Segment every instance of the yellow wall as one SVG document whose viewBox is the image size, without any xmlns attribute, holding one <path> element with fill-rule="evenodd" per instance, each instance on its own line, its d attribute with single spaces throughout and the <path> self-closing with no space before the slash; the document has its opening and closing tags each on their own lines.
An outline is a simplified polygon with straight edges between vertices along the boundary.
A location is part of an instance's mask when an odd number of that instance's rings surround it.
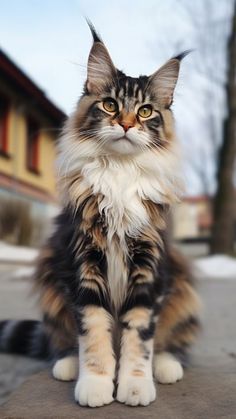
<svg viewBox="0 0 236 419">
<path fill-rule="evenodd" d="M 39 175 L 33 173 L 28 170 L 26 166 L 26 119 L 24 113 L 18 113 L 15 108 L 12 107 L 9 114 L 8 125 L 8 139 L 10 160 L 0 156 L 0 172 L 13 177 L 19 180 L 26 182 L 31 185 L 43 189 L 47 192 L 55 195 L 54 163 L 55 159 L 55 137 L 53 137 L 52 133 L 44 131 L 45 127 L 41 126 L 43 130 L 40 134 L 39 155 Z"/>
</svg>

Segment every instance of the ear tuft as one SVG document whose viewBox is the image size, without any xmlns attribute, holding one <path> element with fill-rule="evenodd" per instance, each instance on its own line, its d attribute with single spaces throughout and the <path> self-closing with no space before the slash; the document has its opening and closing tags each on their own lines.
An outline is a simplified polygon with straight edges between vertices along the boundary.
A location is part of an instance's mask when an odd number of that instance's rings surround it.
<svg viewBox="0 0 236 419">
<path fill-rule="evenodd" d="M 189 54 L 195 50 L 191 49 L 188 49 L 190 50 L 186 50 L 174 57 L 172 58 L 174 59 L 178 59 L 176 60 L 182 61 L 183 57 L 184 58 Z"/>
<path fill-rule="evenodd" d="M 174 92 L 178 78 L 181 60 L 192 51 L 190 50 L 186 50 L 181 54 L 171 59 L 159 69 L 155 73 L 149 77 L 148 89 L 152 91 L 155 95 L 161 106 L 165 108 L 169 108 L 172 104 Z"/>
<path fill-rule="evenodd" d="M 89 55 L 87 69 L 87 77 L 86 88 L 88 93 L 99 94 L 104 91 L 107 85 L 111 84 L 118 73 L 111 59 L 108 51 L 104 44 L 101 40 L 91 22 L 87 21 L 93 36 L 94 41 Z"/>
<path fill-rule="evenodd" d="M 102 40 L 100 36 L 97 32 L 94 26 L 90 20 L 87 17 L 85 18 L 88 25 L 90 29 L 93 39 L 94 42 L 101 42 L 102 44 Z"/>
</svg>

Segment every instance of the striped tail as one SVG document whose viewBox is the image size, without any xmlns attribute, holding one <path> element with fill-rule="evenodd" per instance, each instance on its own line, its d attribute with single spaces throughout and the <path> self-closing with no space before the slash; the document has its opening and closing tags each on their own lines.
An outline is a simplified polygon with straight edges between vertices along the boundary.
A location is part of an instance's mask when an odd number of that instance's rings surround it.
<svg viewBox="0 0 236 419">
<path fill-rule="evenodd" d="M 50 359 L 50 345 L 49 338 L 45 332 L 43 327 L 43 323 L 39 321 L 33 320 L 25 320 L 21 321 L 13 320 L 6 320 L 0 322 L 0 352 L 23 355 L 39 359 Z"/>
</svg>

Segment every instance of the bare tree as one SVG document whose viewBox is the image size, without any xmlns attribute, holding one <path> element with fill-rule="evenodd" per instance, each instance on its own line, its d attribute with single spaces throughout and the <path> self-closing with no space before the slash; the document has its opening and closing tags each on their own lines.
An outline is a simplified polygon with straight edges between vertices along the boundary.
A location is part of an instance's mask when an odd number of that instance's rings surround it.
<svg viewBox="0 0 236 419">
<path fill-rule="evenodd" d="M 235 190 L 233 182 L 233 176 L 236 151 L 236 2 L 235 0 L 232 21 L 232 27 L 231 34 L 228 41 L 228 49 L 227 53 L 228 69 L 226 89 L 228 110 L 228 114 L 224 124 L 223 137 L 222 145 L 220 150 L 218 162 L 217 192 L 214 201 L 214 222 L 212 231 L 211 246 L 211 253 L 232 253 L 234 246 L 234 237 L 235 233 L 234 229 L 235 219 Z"/>
<path fill-rule="evenodd" d="M 215 1 L 207 0 L 198 3 L 197 9 L 195 4 L 182 0 L 183 6 L 188 13 L 189 19 L 196 30 L 197 38 L 197 48 L 201 51 L 202 59 L 197 64 L 197 71 L 206 77 L 208 88 L 207 97 L 209 106 L 206 107 L 208 114 L 208 134 L 209 144 L 216 170 L 216 192 L 213 202 L 213 224 L 211 233 L 210 250 L 211 253 L 224 253 L 229 254 L 233 252 L 234 246 L 235 231 L 234 227 L 235 221 L 235 189 L 233 181 L 235 165 L 236 143 L 236 0 L 232 0 L 223 5 L 232 11 L 232 24 L 225 50 L 225 59 L 227 63 L 227 71 L 225 77 L 225 82 L 222 70 L 222 65 L 224 45 L 227 41 L 226 36 L 226 25 L 229 26 L 229 21 L 227 15 L 215 13 Z M 192 159 L 191 166 L 197 175 L 201 182 L 202 188 L 206 194 L 211 188 L 212 179 L 209 184 L 206 168 L 209 156 L 204 156 L 204 149 L 199 149 L 200 159 Z M 227 114 L 223 125 L 222 136 L 217 128 L 217 115 L 215 112 L 218 88 L 226 88 L 226 102 Z"/>
<path fill-rule="evenodd" d="M 191 161 L 191 167 L 200 181 L 202 192 L 207 195 L 211 195 L 214 188 L 213 180 L 209 175 L 207 171 L 209 164 L 213 166 L 211 170 L 217 172 L 221 136 L 219 120 L 219 115 L 215 108 L 219 106 L 219 90 L 223 95 L 225 79 L 224 72 L 222 68 L 222 52 L 224 51 L 226 40 L 224 27 L 229 24 L 228 18 L 224 15 L 219 14 L 216 16 L 216 5 L 215 0 L 204 0 L 196 3 L 185 0 L 181 0 L 182 6 L 186 13 L 195 33 L 195 47 L 197 54 L 193 54 L 194 62 L 194 71 L 198 73 L 205 80 L 204 91 L 202 89 L 202 97 L 205 99 L 202 101 L 207 119 L 207 125 L 205 129 L 208 141 L 208 146 L 206 150 L 203 142 L 199 141 L 199 147 L 197 151 L 197 156 L 189 154 Z M 224 8 L 230 10 L 230 4 Z"/>
</svg>

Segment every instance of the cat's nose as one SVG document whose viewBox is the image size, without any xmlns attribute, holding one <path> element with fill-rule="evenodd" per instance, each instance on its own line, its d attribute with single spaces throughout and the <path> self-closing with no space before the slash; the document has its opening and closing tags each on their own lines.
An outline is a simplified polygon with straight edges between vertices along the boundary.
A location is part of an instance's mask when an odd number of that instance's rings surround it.
<svg viewBox="0 0 236 419">
<path fill-rule="evenodd" d="M 127 122 L 125 121 L 123 121 L 119 123 L 123 128 L 126 133 L 130 128 L 134 127 L 135 126 L 131 123 L 127 121 Z"/>
</svg>

